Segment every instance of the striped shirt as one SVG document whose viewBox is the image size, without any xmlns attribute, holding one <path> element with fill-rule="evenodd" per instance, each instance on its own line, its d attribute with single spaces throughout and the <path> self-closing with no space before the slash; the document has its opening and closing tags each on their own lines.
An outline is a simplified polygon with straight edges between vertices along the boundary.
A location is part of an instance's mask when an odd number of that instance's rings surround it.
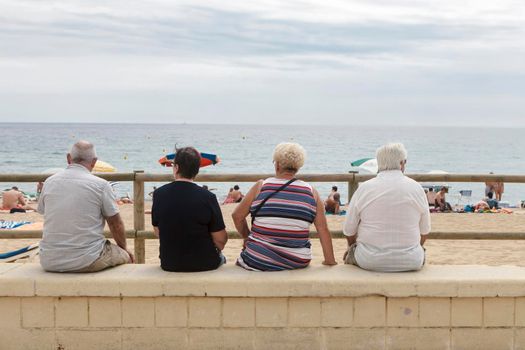
<svg viewBox="0 0 525 350">
<path fill-rule="evenodd" d="M 309 226 L 314 221 L 316 214 L 316 203 L 311 185 L 299 180 L 295 180 L 284 189 L 273 195 L 268 199 L 257 213 L 254 219 L 245 249 L 241 254 L 237 262 L 241 266 L 249 270 L 262 271 L 274 271 L 295 269 L 307 267 L 311 259 L 311 251 L 309 237 Z M 252 204 L 250 210 L 252 214 L 262 201 L 288 181 L 287 179 L 269 178 L 264 181 L 259 194 Z"/>
</svg>

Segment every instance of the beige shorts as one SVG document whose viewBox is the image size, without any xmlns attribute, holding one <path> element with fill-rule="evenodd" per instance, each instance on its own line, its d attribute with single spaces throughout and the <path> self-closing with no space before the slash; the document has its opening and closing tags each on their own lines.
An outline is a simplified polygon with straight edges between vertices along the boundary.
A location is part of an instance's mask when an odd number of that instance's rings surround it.
<svg viewBox="0 0 525 350">
<path fill-rule="evenodd" d="M 123 249 L 107 240 L 106 241 L 101 254 L 98 259 L 88 266 L 73 272 L 95 272 L 103 270 L 107 268 L 131 262 L 129 254 Z"/>
<path fill-rule="evenodd" d="M 358 244 L 354 243 L 352 245 L 348 247 L 346 258 L 344 259 L 344 263 L 347 264 L 359 266 L 355 258 L 355 250 L 357 245 Z"/>
<path fill-rule="evenodd" d="M 356 260 L 355 256 L 355 252 L 357 245 L 357 243 L 354 243 L 350 246 L 349 246 L 347 251 L 346 258 L 344 258 L 344 263 L 347 264 L 358 266 L 359 266 Z M 426 261 L 426 248 L 424 247 L 422 247 L 425 253 L 424 252 L 424 256 L 423 265 L 424 265 Z"/>
</svg>

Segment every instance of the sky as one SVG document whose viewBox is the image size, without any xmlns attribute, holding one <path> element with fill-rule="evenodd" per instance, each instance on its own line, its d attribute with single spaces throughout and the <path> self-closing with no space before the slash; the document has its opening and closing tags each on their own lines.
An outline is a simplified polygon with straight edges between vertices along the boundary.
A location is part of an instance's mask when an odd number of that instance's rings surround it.
<svg viewBox="0 0 525 350">
<path fill-rule="evenodd" d="M 525 1 L 441 0 L 432 1 L 386 0 L 261 1 L 215 0 L 127 1 L 123 0 L 57 1 L 0 0 L 0 122 L 216 123 L 239 124 L 286 124 L 484 126 L 525 127 Z"/>
</svg>

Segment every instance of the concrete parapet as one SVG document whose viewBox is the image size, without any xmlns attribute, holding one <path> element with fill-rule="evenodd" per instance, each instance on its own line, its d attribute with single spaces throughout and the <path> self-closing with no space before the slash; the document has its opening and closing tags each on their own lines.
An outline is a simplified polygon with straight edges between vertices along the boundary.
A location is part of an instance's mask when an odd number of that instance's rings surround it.
<svg viewBox="0 0 525 350">
<path fill-rule="evenodd" d="M 427 266 L 420 272 L 387 274 L 364 271 L 352 266 L 312 267 L 299 271 L 268 273 L 249 272 L 229 264 L 216 271 L 197 273 L 167 273 L 152 265 L 128 265 L 93 274 L 56 274 L 44 272 L 39 265 L 27 264 L 0 265 L 0 349 L 121 349 L 293 349 L 469 349 L 517 349 L 525 347 L 525 268 L 515 267 L 455 266 Z"/>
</svg>

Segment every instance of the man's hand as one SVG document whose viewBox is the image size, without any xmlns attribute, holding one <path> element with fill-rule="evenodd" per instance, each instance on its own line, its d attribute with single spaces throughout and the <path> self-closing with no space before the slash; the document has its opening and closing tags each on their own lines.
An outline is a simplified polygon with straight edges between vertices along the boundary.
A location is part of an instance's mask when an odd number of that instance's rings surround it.
<svg viewBox="0 0 525 350">
<path fill-rule="evenodd" d="M 129 255 L 130 259 L 130 263 L 135 263 L 135 261 L 134 254 L 128 249 L 126 249 L 126 251 Z"/>
<path fill-rule="evenodd" d="M 227 230 L 223 229 L 222 230 L 210 233 L 213 241 L 215 245 L 218 249 L 222 251 L 224 248 L 228 240 L 228 236 L 226 231 Z"/>
<path fill-rule="evenodd" d="M 127 245 L 124 224 L 119 213 L 115 215 L 110 217 L 106 217 L 107 222 L 111 233 L 117 245 L 121 248 L 127 251 L 133 261 L 134 259 L 133 254 L 127 250 Z"/>
<path fill-rule="evenodd" d="M 323 265 L 330 266 L 334 266 L 338 264 L 335 260 L 331 260 L 331 261 L 324 260 L 322 263 Z"/>
</svg>

